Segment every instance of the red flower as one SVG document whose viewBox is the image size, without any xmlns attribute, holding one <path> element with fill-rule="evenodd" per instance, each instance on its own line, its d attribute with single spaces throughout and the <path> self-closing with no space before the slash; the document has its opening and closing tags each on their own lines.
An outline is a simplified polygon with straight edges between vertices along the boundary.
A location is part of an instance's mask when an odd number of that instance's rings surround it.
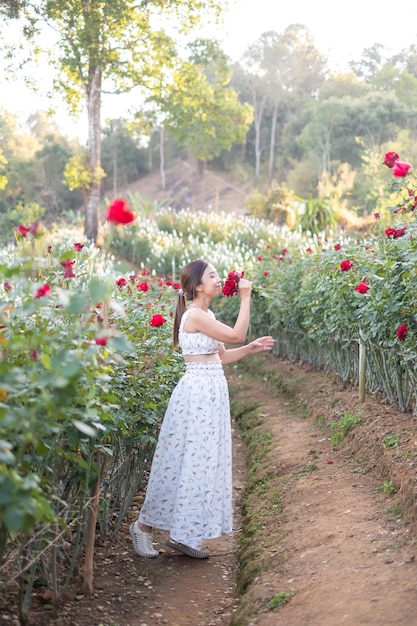
<svg viewBox="0 0 417 626">
<path fill-rule="evenodd" d="M 137 289 L 145 292 L 149 290 L 149 286 L 147 282 L 142 282 L 137 285 Z"/>
<path fill-rule="evenodd" d="M 337 243 L 334 245 L 334 249 L 337 251 L 341 249 L 341 244 L 339 243 Z"/>
<path fill-rule="evenodd" d="M 116 285 L 120 288 L 126 285 L 127 283 L 126 279 L 122 277 L 116 280 Z"/>
<path fill-rule="evenodd" d="M 380 219 L 380 214 L 377 212 L 374 213 L 374 218 L 376 219 Z"/>
<path fill-rule="evenodd" d="M 392 168 L 392 172 L 395 177 L 405 177 L 408 173 L 411 168 L 412 170 L 412 166 L 410 163 L 406 162 L 399 161 L 395 161 L 395 163 Z"/>
<path fill-rule="evenodd" d="M 395 229 L 391 227 L 385 230 L 385 233 L 388 238 L 396 239 L 405 235 L 407 228 L 408 227 L 404 227 L 399 229 Z"/>
<path fill-rule="evenodd" d="M 20 224 L 15 230 L 18 235 L 24 238 L 26 237 L 29 232 L 30 229 L 25 227 L 24 225 Z"/>
<path fill-rule="evenodd" d="M 154 314 L 151 319 L 149 323 L 151 326 L 156 327 L 162 326 L 167 320 L 160 314 Z"/>
<path fill-rule="evenodd" d="M 309 246 L 306 250 L 307 253 L 311 254 L 313 251 Z"/>
<path fill-rule="evenodd" d="M 341 271 L 347 271 L 351 269 L 353 265 L 351 261 L 349 260 L 345 260 L 340 263 L 340 267 Z"/>
<path fill-rule="evenodd" d="M 363 282 L 359 284 L 353 289 L 355 290 L 362 294 L 364 294 L 371 288 L 364 282 Z"/>
<path fill-rule="evenodd" d="M 103 336 L 101 337 L 97 337 L 95 340 L 96 345 L 105 346 L 106 346 L 108 341 L 108 337 Z"/>
<path fill-rule="evenodd" d="M 222 291 L 223 295 L 230 297 L 234 295 L 237 295 L 238 291 L 238 284 L 241 277 L 242 279 L 244 272 L 240 274 L 233 270 L 228 274 L 227 280 L 226 278 Z"/>
<path fill-rule="evenodd" d="M 397 327 L 397 336 L 399 341 L 404 341 L 409 330 L 407 324 L 403 324 Z"/>
<path fill-rule="evenodd" d="M 173 289 L 178 290 L 181 288 L 181 284 L 179 283 L 173 283 L 172 285 Z"/>
<path fill-rule="evenodd" d="M 387 166 L 388 168 L 392 168 L 399 159 L 399 155 L 395 152 L 386 152 L 383 164 Z"/>
<path fill-rule="evenodd" d="M 35 299 L 38 299 L 44 296 L 49 294 L 51 291 L 51 289 L 49 285 L 45 284 L 44 286 L 39 288 L 36 292 L 35 295 Z"/>
<path fill-rule="evenodd" d="M 12 290 L 12 285 L 8 282 L 4 282 L 3 286 L 6 291 L 8 291 Z"/>
<path fill-rule="evenodd" d="M 75 260 L 66 260 L 61 262 L 61 264 L 64 268 L 65 272 L 64 274 L 64 278 L 71 278 L 75 277 L 75 275 L 72 268 L 75 263 Z"/>
<path fill-rule="evenodd" d="M 283 248 L 281 252 L 281 253 L 284 257 L 285 255 L 286 254 L 288 253 L 288 249 L 284 248 Z"/>
<path fill-rule="evenodd" d="M 39 360 L 40 357 L 38 351 L 36 349 L 32 349 L 29 354 L 29 358 L 33 360 Z"/>
<path fill-rule="evenodd" d="M 83 249 L 84 245 L 85 244 L 80 243 L 76 242 L 78 243 L 74 243 L 74 249 L 78 252 L 79 252 Z"/>
<path fill-rule="evenodd" d="M 263 273 L 264 276 L 268 276 L 269 274 L 269 272 L 265 270 Z"/>
<path fill-rule="evenodd" d="M 135 216 L 128 204 L 126 200 L 122 199 L 117 199 L 112 202 L 108 208 L 107 214 L 105 219 L 116 224 L 129 224 L 135 220 Z"/>
</svg>

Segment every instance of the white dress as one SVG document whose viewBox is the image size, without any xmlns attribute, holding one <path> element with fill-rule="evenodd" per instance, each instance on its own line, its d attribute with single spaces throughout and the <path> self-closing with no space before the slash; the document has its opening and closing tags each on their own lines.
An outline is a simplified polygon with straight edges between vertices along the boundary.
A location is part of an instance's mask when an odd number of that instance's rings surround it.
<svg viewBox="0 0 417 626">
<path fill-rule="evenodd" d="M 153 459 L 146 495 L 139 517 L 140 523 L 169 531 L 171 538 L 200 551 L 204 539 L 215 538 L 232 531 L 232 457 L 230 412 L 228 388 L 221 361 L 210 361 L 202 363 L 186 363 L 186 370 L 173 391 L 162 424 Z M 187 309 L 182 318 L 179 331 L 179 343 L 183 354 L 209 354 L 217 351 L 221 344 L 200 332 L 190 333 L 183 330 L 185 321 L 192 309 Z"/>
</svg>

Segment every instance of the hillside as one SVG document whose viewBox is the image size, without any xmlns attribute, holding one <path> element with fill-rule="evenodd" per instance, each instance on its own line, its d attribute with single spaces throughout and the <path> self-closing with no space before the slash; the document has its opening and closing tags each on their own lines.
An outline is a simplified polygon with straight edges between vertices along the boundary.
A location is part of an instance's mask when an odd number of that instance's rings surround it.
<svg viewBox="0 0 417 626">
<path fill-rule="evenodd" d="M 188 208 L 195 211 L 222 211 L 240 214 L 244 213 L 245 197 L 252 192 L 254 188 L 253 184 L 249 181 L 240 182 L 227 173 L 216 172 L 208 168 L 202 173 L 198 172 L 196 164 L 184 161 L 167 170 L 165 188 L 163 188 L 160 172 L 155 172 L 134 182 L 127 187 L 127 191 L 134 194 L 138 193 L 142 196 L 165 206 L 169 206 L 177 210 Z"/>
</svg>

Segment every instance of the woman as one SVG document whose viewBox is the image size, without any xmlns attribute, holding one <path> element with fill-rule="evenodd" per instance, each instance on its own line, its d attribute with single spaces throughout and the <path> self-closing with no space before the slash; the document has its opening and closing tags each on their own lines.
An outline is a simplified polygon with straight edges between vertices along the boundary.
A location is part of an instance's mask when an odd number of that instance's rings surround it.
<svg viewBox="0 0 417 626">
<path fill-rule="evenodd" d="M 224 344 L 239 344 L 244 342 L 249 326 L 252 282 L 243 278 L 239 281 L 240 310 L 235 325 L 231 327 L 217 320 L 209 307 L 211 300 L 222 293 L 221 280 L 214 267 L 203 260 L 199 259 L 186 264 L 181 273 L 181 288 L 178 294 L 174 321 L 173 338 L 174 347 L 180 346 L 186 365 L 186 371 L 173 391 L 162 424 L 153 460 L 145 499 L 137 521 L 131 524 L 130 532 L 136 554 L 148 558 L 155 558 L 159 554 L 153 545 L 152 528 L 156 527 L 171 532 L 167 545 L 193 558 L 207 559 L 210 553 L 202 549 L 203 539 L 212 539 L 232 531 L 232 511 L 231 426 L 228 388 L 222 365 L 237 361 L 250 354 L 271 349 L 274 342 L 271 336 L 262 337 L 242 346 L 226 350 Z"/>
</svg>

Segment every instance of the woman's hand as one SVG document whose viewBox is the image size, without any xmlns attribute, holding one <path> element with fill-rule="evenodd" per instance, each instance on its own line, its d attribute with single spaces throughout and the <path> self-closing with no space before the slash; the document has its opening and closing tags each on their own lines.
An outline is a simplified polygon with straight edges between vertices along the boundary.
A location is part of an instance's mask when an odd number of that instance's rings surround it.
<svg viewBox="0 0 417 626">
<path fill-rule="evenodd" d="M 252 341 L 249 345 L 251 349 L 251 353 L 256 353 L 262 351 L 266 351 L 271 350 L 275 342 L 274 338 L 270 336 L 264 336 Z"/>
<path fill-rule="evenodd" d="M 250 281 L 245 278 L 241 278 L 239 281 L 238 286 L 238 291 L 241 298 L 248 297 L 250 297 L 252 290 L 252 282 Z"/>
</svg>

